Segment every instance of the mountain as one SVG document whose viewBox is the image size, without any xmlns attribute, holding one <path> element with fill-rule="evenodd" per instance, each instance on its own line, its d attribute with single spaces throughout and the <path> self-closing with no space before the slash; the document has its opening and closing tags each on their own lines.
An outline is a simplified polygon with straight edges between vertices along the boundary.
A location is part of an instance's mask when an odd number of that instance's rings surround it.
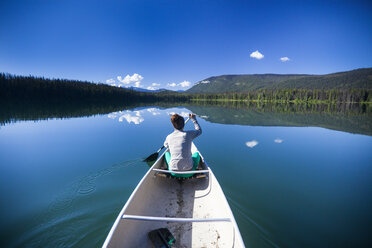
<svg viewBox="0 0 372 248">
<path fill-rule="evenodd" d="M 240 75 L 226 75 L 211 77 L 198 82 L 191 88 L 186 91 L 188 93 L 212 93 L 235 92 L 240 92 L 263 89 L 291 89 L 289 88 L 303 89 L 372 89 L 372 68 L 364 68 L 350 71 L 321 75 L 297 74 L 262 74 Z"/>
<path fill-rule="evenodd" d="M 176 93 L 174 92 L 183 93 L 186 91 L 184 90 L 173 90 L 162 88 L 154 90 L 150 90 L 145 88 L 131 87 L 126 88 L 124 89 L 128 89 L 140 92 L 147 92 L 152 93 L 161 92 Z"/>
</svg>

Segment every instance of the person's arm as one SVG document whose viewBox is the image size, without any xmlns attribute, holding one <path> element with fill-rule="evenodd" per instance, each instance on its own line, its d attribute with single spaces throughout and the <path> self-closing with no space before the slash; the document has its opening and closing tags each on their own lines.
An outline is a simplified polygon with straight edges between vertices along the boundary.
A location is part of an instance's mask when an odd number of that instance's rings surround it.
<svg viewBox="0 0 372 248">
<path fill-rule="evenodd" d="M 202 130 L 199 124 L 196 119 L 196 115 L 194 114 L 189 114 L 189 116 L 191 120 L 194 124 L 195 130 L 194 130 L 190 132 L 192 135 L 192 139 L 194 139 L 200 135 L 201 135 L 202 131 Z"/>
<path fill-rule="evenodd" d="M 168 136 L 167 136 L 164 143 L 164 147 L 169 148 L 168 140 Z"/>
</svg>

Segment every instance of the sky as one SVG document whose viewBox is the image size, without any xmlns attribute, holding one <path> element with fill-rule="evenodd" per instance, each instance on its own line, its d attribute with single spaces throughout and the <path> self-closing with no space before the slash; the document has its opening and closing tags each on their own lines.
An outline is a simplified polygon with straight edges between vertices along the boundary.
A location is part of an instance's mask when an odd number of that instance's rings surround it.
<svg viewBox="0 0 372 248">
<path fill-rule="evenodd" d="M 164 88 L 180 90 L 189 88 L 195 83 L 209 77 L 228 74 L 289 73 L 324 74 L 372 66 L 372 3 L 368 1 L 274 1 L 173 0 L 165 1 L 147 0 L 107 0 L 103 1 L 89 0 L 23 0 L 0 0 L 0 71 L 18 75 L 30 75 L 57 78 L 73 79 L 118 85 L 125 87 L 135 86 L 152 89 Z"/>
</svg>

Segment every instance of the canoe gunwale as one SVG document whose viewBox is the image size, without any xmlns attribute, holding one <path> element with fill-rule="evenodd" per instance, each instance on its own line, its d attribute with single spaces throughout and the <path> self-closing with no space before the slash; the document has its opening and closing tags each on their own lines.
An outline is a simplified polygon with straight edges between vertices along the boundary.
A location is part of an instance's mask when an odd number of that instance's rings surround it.
<svg viewBox="0 0 372 248">
<path fill-rule="evenodd" d="M 174 222 L 232 222 L 231 218 L 186 218 L 166 217 L 158 217 L 152 216 L 132 215 L 128 215 L 124 214 L 121 218 L 123 219 L 130 220 L 134 220 L 153 221 Z"/>
</svg>

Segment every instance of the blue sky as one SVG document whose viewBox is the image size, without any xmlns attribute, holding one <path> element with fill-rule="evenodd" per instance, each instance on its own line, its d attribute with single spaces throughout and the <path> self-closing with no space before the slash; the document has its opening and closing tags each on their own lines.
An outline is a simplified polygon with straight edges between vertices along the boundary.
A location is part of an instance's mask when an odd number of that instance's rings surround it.
<svg viewBox="0 0 372 248">
<path fill-rule="evenodd" d="M 226 1 L 219 0 L 157 1 L 125 0 L 117 1 L 74 0 L 52 1 L 33 1 L 1 0 L 0 5 L 0 71 L 14 74 L 85 80 L 104 83 L 111 78 L 113 83 L 128 86 L 138 85 L 144 87 L 186 89 L 198 81 L 208 77 L 227 74 L 282 73 L 298 73 L 323 74 L 372 66 L 372 4 L 367 1 Z M 286 56 L 288 61 L 281 61 Z"/>
</svg>

